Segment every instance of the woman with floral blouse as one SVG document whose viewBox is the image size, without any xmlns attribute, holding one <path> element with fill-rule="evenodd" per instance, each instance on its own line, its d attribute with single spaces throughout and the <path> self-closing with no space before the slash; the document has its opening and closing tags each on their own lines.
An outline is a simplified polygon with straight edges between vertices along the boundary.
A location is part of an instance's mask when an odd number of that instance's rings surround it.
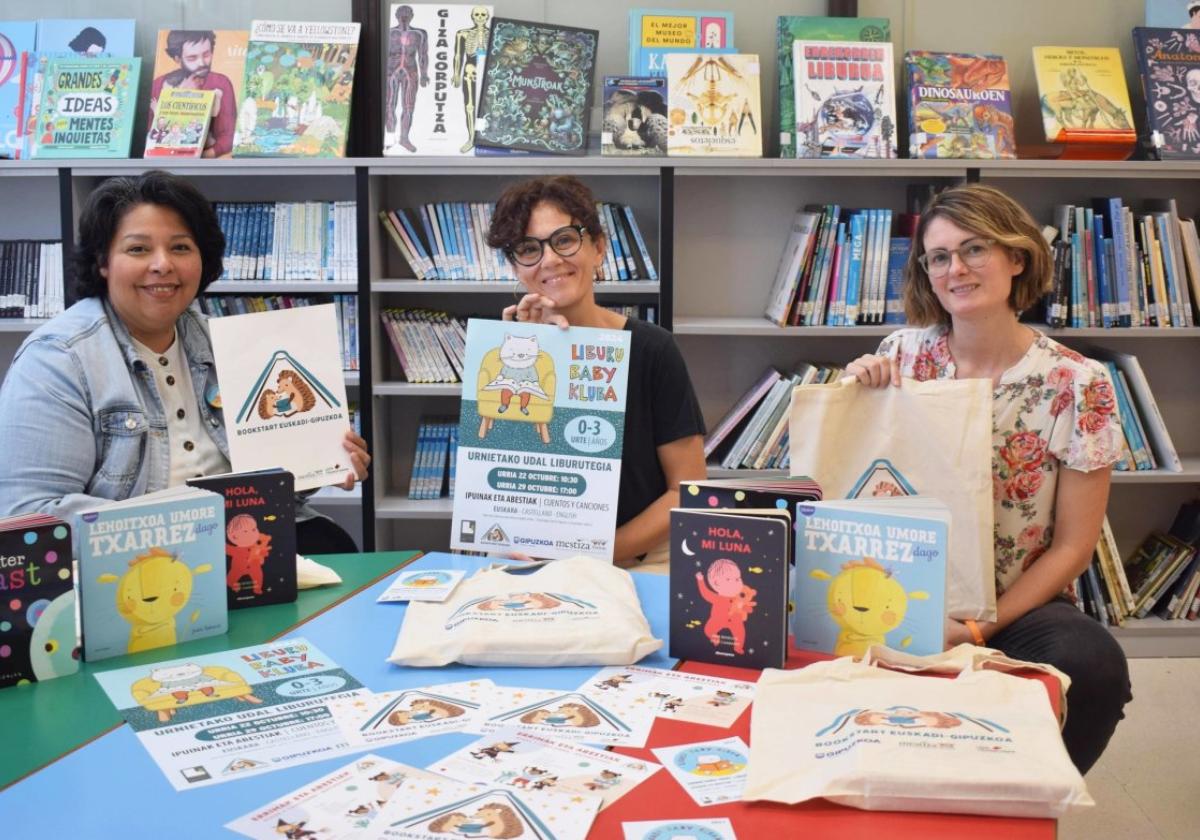
<svg viewBox="0 0 1200 840">
<path fill-rule="evenodd" d="M 1014 658 L 1052 664 L 1071 677 L 1064 740 L 1075 766 L 1085 773 L 1101 755 L 1131 697 L 1127 665 L 1122 650 L 1105 628 L 1078 609 L 1069 598 L 1069 585 L 1088 567 L 1101 528 L 1108 497 L 1112 464 L 1119 460 L 1122 437 L 1112 385 L 1103 366 L 1063 346 L 1018 320 L 1020 312 L 1036 304 L 1051 286 L 1052 257 L 1038 226 L 1024 208 L 995 188 L 972 184 L 948 189 L 936 196 L 921 216 L 906 267 L 904 299 L 908 322 L 918 326 L 896 331 L 882 342 L 876 355 L 861 356 L 847 368 L 861 383 L 875 387 L 900 384 L 901 376 L 915 379 L 986 378 L 993 382 L 992 444 L 997 618 L 995 622 L 947 621 L 947 646 L 969 641 L 995 648 Z"/>
</svg>

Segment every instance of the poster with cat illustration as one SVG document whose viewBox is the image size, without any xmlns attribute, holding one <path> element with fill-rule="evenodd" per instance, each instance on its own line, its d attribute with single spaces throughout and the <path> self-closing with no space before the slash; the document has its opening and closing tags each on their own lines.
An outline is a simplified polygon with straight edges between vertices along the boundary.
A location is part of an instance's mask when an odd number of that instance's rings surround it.
<svg viewBox="0 0 1200 840">
<path fill-rule="evenodd" d="M 632 334 L 627 331 L 472 319 L 468 323 L 458 440 L 451 548 L 481 551 L 517 552 L 538 558 L 561 559 L 582 554 L 612 561 Z"/>
</svg>

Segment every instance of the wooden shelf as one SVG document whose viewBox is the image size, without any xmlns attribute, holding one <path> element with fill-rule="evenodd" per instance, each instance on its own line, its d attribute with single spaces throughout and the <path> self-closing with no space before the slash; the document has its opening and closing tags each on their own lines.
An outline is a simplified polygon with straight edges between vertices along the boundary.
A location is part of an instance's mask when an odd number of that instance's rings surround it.
<svg viewBox="0 0 1200 840">
<path fill-rule="evenodd" d="M 266 158 L 178 159 L 162 158 L 140 159 L 90 159 L 55 160 L 57 165 L 70 168 L 73 176 L 88 177 L 101 177 L 139 174 L 148 170 L 160 169 L 187 176 L 281 177 L 286 174 L 311 176 L 353 176 L 356 164 L 361 165 L 360 160 L 340 158 Z"/>
<path fill-rule="evenodd" d="M 1166 620 L 1153 616 L 1142 619 L 1128 619 L 1124 627 L 1109 627 L 1112 634 L 1121 645 L 1127 656 L 1132 658 L 1147 657 L 1200 657 L 1200 621 Z"/>
<path fill-rule="evenodd" d="M 520 292 L 521 286 L 515 281 L 424 281 L 412 279 L 384 279 L 371 282 L 371 292 L 459 294 L 496 294 L 511 295 Z M 660 287 L 659 282 L 643 281 L 597 282 L 594 287 L 597 296 L 646 295 L 659 295 Z"/>
<path fill-rule="evenodd" d="M 450 396 L 457 397 L 461 395 L 462 383 L 413 383 L 392 381 L 374 384 L 372 391 L 375 396 Z"/>
<path fill-rule="evenodd" d="M 450 519 L 452 515 L 452 508 L 453 500 L 449 498 L 443 498 L 432 500 L 413 500 L 400 496 L 384 496 L 376 503 L 375 512 L 378 519 Z"/>
<path fill-rule="evenodd" d="M 264 296 L 286 294 L 356 294 L 358 289 L 357 281 L 326 281 L 322 280 L 281 282 L 261 281 L 216 281 L 205 290 L 205 295 L 218 294 L 241 294 L 245 293 Z"/>
<path fill-rule="evenodd" d="M 1 159 L 0 164 L 0 177 L 8 176 L 23 177 L 57 177 L 62 162 L 46 160 L 15 160 Z"/>
</svg>

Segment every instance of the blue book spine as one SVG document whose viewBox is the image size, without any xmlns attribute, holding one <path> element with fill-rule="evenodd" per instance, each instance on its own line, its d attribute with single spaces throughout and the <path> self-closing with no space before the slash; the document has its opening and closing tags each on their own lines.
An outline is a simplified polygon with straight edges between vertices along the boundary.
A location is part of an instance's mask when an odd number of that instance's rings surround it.
<svg viewBox="0 0 1200 840">
<path fill-rule="evenodd" d="M 1084 265 L 1083 244 L 1083 238 L 1081 233 L 1075 231 L 1071 236 L 1072 282 L 1070 324 L 1071 328 L 1081 328 L 1086 326 L 1086 298 L 1083 288 L 1085 284 L 1084 274 L 1086 270 Z"/>
<path fill-rule="evenodd" d="M 612 247 L 618 275 L 616 279 L 620 281 L 626 281 L 630 279 L 622 240 L 620 234 L 620 230 L 613 216 L 611 205 L 602 202 L 602 209 L 610 235 L 610 247 Z"/>
<path fill-rule="evenodd" d="M 902 325 L 906 323 L 903 298 L 904 272 L 911 246 L 911 239 L 907 237 L 892 237 L 889 244 L 884 324 Z"/>
<path fill-rule="evenodd" d="M 435 229 L 436 221 L 436 215 L 432 205 L 426 204 L 417 209 L 420 220 L 425 231 L 430 250 L 429 255 L 435 269 L 431 279 L 446 280 L 451 279 L 450 274 L 445 265 L 444 255 L 440 246 L 440 240 Z"/>
<path fill-rule="evenodd" d="M 448 495 L 453 499 L 455 487 L 456 466 L 458 439 L 458 428 L 457 424 L 451 424 L 450 431 L 449 463 L 448 470 Z"/>
<path fill-rule="evenodd" d="M 447 268 L 451 279 L 463 279 L 458 266 L 457 253 L 454 241 L 452 227 L 449 221 L 445 203 L 434 204 L 434 212 L 437 224 L 442 236 L 442 245 Z"/>
<path fill-rule="evenodd" d="M 1172 239 L 1169 230 L 1171 219 L 1167 213 L 1155 213 L 1152 217 L 1155 224 L 1159 247 L 1162 253 L 1162 262 L 1166 279 L 1168 303 L 1167 309 L 1170 314 L 1170 326 L 1186 326 L 1179 303 L 1181 298 L 1178 285 L 1181 279 L 1176 274 L 1171 245 Z"/>
<path fill-rule="evenodd" d="M 472 279 L 483 279 L 484 275 L 480 265 L 467 205 L 461 201 L 454 204 L 458 220 L 460 238 L 465 244 L 467 254 L 468 276 Z"/>
<path fill-rule="evenodd" d="M 657 282 L 658 277 L 645 242 L 631 207 L 625 204 L 623 210 L 642 256 L 645 264 L 649 280 Z"/>
<path fill-rule="evenodd" d="M 255 204 L 255 215 L 253 250 L 253 262 L 250 272 L 250 279 L 257 280 L 262 280 L 262 268 L 266 251 L 265 240 L 267 229 L 267 219 L 270 205 L 266 202 L 260 202 Z"/>
<path fill-rule="evenodd" d="M 852 326 L 856 323 L 859 305 L 859 289 L 862 274 L 865 239 L 866 216 L 862 213 L 855 213 L 850 220 L 850 262 L 845 292 L 845 303 L 842 316 L 838 325 L 843 326 Z"/>
<path fill-rule="evenodd" d="M 1153 464 L 1149 456 L 1147 442 L 1142 435 L 1140 425 L 1134 413 L 1135 409 L 1129 393 L 1125 386 L 1125 382 L 1116 364 L 1111 361 L 1104 361 L 1105 366 L 1112 382 L 1118 405 L 1118 411 L 1122 427 L 1135 463 L 1134 468 L 1138 470 L 1146 470 L 1153 469 Z"/>
<path fill-rule="evenodd" d="M 274 272 L 276 256 L 275 249 L 277 238 L 276 224 L 277 216 L 277 204 L 272 202 L 269 206 L 268 221 L 268 229 L 266 239 L 266 248 L 264 256 L 263 278 L 269 281 L 275 280 Z"/>
<path fill-rule="evenodd" d="M 614 204 L 605 204 L 612 221 L 612 226 L 620 243 L 627 270 L 629 280 L 639 280 L 637 265 L 622 219 L 621 206 Z"/>
<path fill-rule="evenodd" d="M 1097 294 L 1102 327 L 1109 328 L 1113 325 L 1112 321 L 1113 311 L 1108 283 L 1108 275 L 1106 262 L 1104 258 L 1105 249 L 1104 224 L 1104 217 L 1100 215 L 1093 215 L 1091 224 L 1092 236 L 1092 259 L 1095 267 Z"/>
<path fill-rule="evenodd" d="M 1132 311 L 1129 291 L 1130 287 L 1129 266 L 1129 243 L 1127 242 L 1124 221 L 1124 210 L 1120 198 L 1109 198 L 1108 203 L 1108 227 L 1111 232 L 1114 253 L 1113 262 L 1114 270 L 1112 275 L 1114 282 L 1117 306 L 1117 316 L 1118 326 L 1127 327 L 1132 326 Z"/>
</svg>

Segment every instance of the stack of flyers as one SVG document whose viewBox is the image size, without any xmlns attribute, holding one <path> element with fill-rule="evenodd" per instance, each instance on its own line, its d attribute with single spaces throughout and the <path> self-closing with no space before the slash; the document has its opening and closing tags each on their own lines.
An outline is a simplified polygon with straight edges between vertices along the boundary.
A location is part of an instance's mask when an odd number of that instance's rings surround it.
<svg viewBox="0 0 1200 840">
<path fill-rule="evenodd" d="M 483 734 L 490 735 L 513 727 L 525 733 L 538 734 L 551 739 L 581 743 L 639 747 L 644 746 L 654 719 L 654 709 L 632 697 L 619 696 L 598 698 L 582 692 L 566 692 L 544 689 L 498 687 L 495 691 L 482 727 Z"/>
<path fill-rule="evenodd" d="M 446 732 L 463 731 L 479 732 L 484 700 L 496 687 L 490 680 L 481 679 L 359 696 L 331 705 L 330 711 L 348 741 L 355 746 L 370 746 L 399 743 Z"/>
<path fill-rule="evenodd" d="M 753 683 L 730 680 L 705 675 L 636 666 L 606 666 L 578 689 L 592 696 L 609 698 L 619 696 L 651 706 L 659 717 L 673 718 L 685 722 L 730 728 L 753 701 L 755 688 Z"/>
<path fill-rule="evenodd" d="M 426 570 L 402 572 L 376 600 L 380 603 L 410 601 L 420 601 L 443 602 L 452 592 L 465 575 L 465 570 Z"/>
<path fill-rule="evenodd" d="M 621 823 L 625 840 L 678 840 L 678 838 L 688 838 L 692 840 L 737 840 L 731 823 L 727 818 L 719 819 L 693 819 L 629 822 Z"/>
<path fill-rule="evenodd" d="M 732 737 L 726 739 L 665 748 L 656 748 L 651 751 L 698 805 L 705 806 L 741 801 L 747 777 L 749 748 L 741 738 Z"/>
</svg>

